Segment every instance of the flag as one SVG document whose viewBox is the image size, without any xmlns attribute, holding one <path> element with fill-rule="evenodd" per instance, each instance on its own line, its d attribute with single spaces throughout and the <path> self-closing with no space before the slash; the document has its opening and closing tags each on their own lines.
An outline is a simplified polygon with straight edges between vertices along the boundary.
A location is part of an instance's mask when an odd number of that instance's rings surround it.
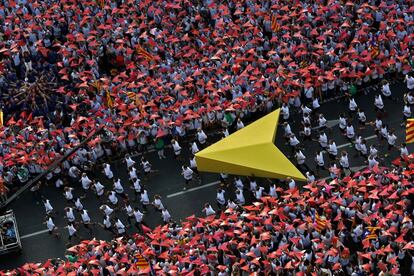
<svg viewBox="0 0 414 276">
<path fill-rule="evenodd" d="M 0 127 L 4 126 L 3 125 L 3 119 L 4 113 L 3 115 L 3 110 L 0 109 Z"/>
<path fill-rule="evenodd" d="M 279 32 L 280 30 L 280 26 L 277 22 L 276 18 L 273 14 L 271 17 L 271 28 L 273 32 Z"/>
<path fill-rule="evenodd" d="M 113 103 L 109 90 L 106 90 L 107 105 L 110 109 L 111 108 L 113 107 Z"/>
<path fill-rule="evenodd" d="M 129 99 L 134 100 L 135 98 L 136 93 L 132 92 L 127 92 L 127 95 Z"/>
<path fill-rule="evenodd" d="M 147 261 L 141 254 L 138 254 L 134 257 L 136 257 L 136 265 L 139 270 L 143 270 L 148 268 L 149 267 L 149 263 Z"/>
<path fill-rule="evenodd" d="M 314 225 L 317 231 L 320 232 L 326 227 L 326 218 L 324 217 L 320 217 L 317 211 L 316 211 L 312 213 L 312 217 Z"/>
<path fill-rule="evenodd" d="M 152 61 L 155 60 L 154 56 L 144 49 L 139 45 L 138 45 L 136 49 L 137 54 L 140 56 L 141 56 L 148 61 Z"/>
<path fill-rule="evenodd" d="M 378 46 L 372 46 L 371 49 L 371 56 L 373 59 L 377 57 L 378 57 L 379 53 L 380 55 L 380 50 Z"/>
<path fill-rule="evenodd" d="M 105 1 L 103 0 L 97 0 L 97 3 L 101 9 L 103 9 L 105 5 Z"/>
<path fill-rule="evenodd" d="M 413 143 L 414 141 L 414 119 L 407 119 L 406 128 L 406 143 Z"/>
<path fill-rule="evenodd" d="M 364 231 L 362 236 L 363 240 L 368 240 L 377 239 L 378 237 L 376 233 L 374 232 L 379 229 L 380 229 L 380 227 L 376 227 L 368 226 L 370 227 L 366 227 L 365 231 Z"/>
</svg>

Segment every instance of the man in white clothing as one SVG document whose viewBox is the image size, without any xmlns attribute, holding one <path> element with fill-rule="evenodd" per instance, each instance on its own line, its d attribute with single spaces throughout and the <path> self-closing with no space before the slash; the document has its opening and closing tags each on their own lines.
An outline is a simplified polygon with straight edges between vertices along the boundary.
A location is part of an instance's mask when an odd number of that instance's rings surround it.
<svg viewBox="0 0 414 276">
<path fill-rule="evenodd" d="M 194 173 L 193 170 L 188 167 L 189 166 L 184 165 L 183 167 L 182 165 L 182 174 L 185 180 L 185 185 L 183 189 L 184 190 L 188 189 L 187 188 L 187 185 L 192 181 L 193 173 Z"/>
</svg>

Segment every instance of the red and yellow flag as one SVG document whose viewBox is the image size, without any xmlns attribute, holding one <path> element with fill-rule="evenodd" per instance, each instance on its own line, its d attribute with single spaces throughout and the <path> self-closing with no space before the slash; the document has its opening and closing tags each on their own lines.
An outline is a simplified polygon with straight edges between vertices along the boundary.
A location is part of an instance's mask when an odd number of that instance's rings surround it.
<svg viewBox="0 0 414 276">
<path fill-rule="evenodd" d="M 107 105 L 110 109 L 111 108 L 113 107 L 113 103 L 109 90 L 106 90 L 106 95 Z"/>
<path fill-rule="evenodd" d="M 141 254 L 138 254 L 135 256 L 137 261 L 136 262 L 136 266 L 141 270 L 143 270 L 149 267 L 149 263 L 148 262 Z"/>
<path fill-rule="evenodd" d="M 280 26 L 277 22 L 276 18 L 273 14 L 271 17 L 271 28 L 273 32 L 279 32 L 280 30 Z"/>
<path fill-rule="evenodd" d="M 137 54 L 142 57 L 148 61 L 152 61 L 155 60 L 154 56 L 144 49 L 139 45 L 138 45 L 136 49 Z"/>
<path fill-rule="evenodd" d="M 3 110 L 0 109 L 0 127 L 4 126 L 3 125 L 3 117 L 4 115 Z"/>
<path fill-rule="evenodd" d="M 315 219 L 316 229 L 319 233 L 320 232 L 326 227 L 326 218 L 322 217 L 319 216 L 318 212 L 315 213 Z"/>
<path fill-rule="evenodd" d="M 374 58 L 378 57 L 380 53 L 380 50 L 378 46 L 373 46 L 371 49 L 371 57 Z"/>
<path fill-rule="evenodd" d="M 413 143 L 414 141 L 414 119 L 407 119 L 406 126 L 406 143 Z"/>
</svg>

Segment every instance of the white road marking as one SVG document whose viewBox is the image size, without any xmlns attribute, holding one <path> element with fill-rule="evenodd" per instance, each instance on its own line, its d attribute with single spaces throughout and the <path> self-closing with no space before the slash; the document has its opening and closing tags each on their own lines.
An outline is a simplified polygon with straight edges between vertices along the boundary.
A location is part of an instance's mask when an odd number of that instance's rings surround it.
<svg viewBox="0 0 414 276">
<path fill-rule="evenodd" d="M 22 239 L 29 238 L 35 236 L 40 235 L 44 233 L 46 233 L 50 230 L 46 229 L 44 230 L 42 230 L 28 234 L 20 237 Z"/>
<path fill-rule="evenodd" d="M 220 183 L 220 181 L 215 181 L 213 182 L 196 187 L 188 189 L 184 191 L 182 191 L 167 195 L 166 197 L 169 198 L 175 197 L 181 195 L 194 191 L 202 189 L 208 187 L 216 185 Z"/>
<path fill-rule="evenodd" d="M 353 144 L 351 143 L 348 143 L 344 144 L 337 146 L 338 149 L 350 146 L 351 145 Z M 373 136 L 369 136 L 365 138 L 363 138 L 367 141 L 373 139 L 377 137 L 377 135 L 371 135 Z"/>
</svg>

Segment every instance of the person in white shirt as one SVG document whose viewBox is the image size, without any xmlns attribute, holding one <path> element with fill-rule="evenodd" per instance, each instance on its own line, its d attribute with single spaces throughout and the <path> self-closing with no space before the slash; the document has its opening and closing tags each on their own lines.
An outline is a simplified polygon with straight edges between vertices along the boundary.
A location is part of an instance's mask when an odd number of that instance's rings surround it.
<svg viewBox="0 0 414 276">
<path fill-rule="evenodd" d="M 288 121 L 290 116 L 289 105 L 285 103 L 282 103 L 281 111 L 282 117 L 284 121 Z"/>
<path fill-rule="evenodd" d="M 190 168 L 197 177 L 198 179 L 199 177 L 199 182 L 201 185 L 201 177 L 198 171 L 195 156 L 191 156 L 193 157 L 189 160 L 189 166 Z"/>
<path fill-rule="evenodd" d="M 238 118 L 237 121 L 236 125 L 236 129 L 239 130 L 243 128 L 244 128 L 244 124 L 241 119 L 242 118 Z"/>
<path fill-rule="evenodd" d="M 325 167 L 324 159 L 323 155 L 323 151 L 318 151 L 316 152 L 315 161 L 317 166 L 316 167 L 316 174 L 319 175 L 321 170 L 326 170 Z"/>
<path fill-rule="evenodd" d="M 43 202 L 45 209 L 47 215 L 50 216 L 54 213 L 54 209 L 51 204 L 49 200 L 50 199 L 47 199 L 43 198 Z"/>
<path fill-rule="evenodd" d="M 73 224 L 74 223 L 68 223 L 68 226 L 67 227 L 69 236 L 68 237 L 70 243 L 74 237 L 78 237 L 77 235 L 77 231 Z"/>
<path fill-rule="evenodd" d="M 171 218 L 171 216 L 168 210 L 164 208 L 162 211 L 162 216 L 163 222 L 167 224 L 168 223 L 170 222 Z"/>
<path fill-rule="evenodd" d="M 199 153 L 199 149 L 197 143 L 195 141 L 191 144 L 191 148 L 190 149 L 193 155 L 195 155 L 198 151 Z"/>
<path fill-rule="evenodd" d="M 264 189 L 265 188 L 261 186 L 257 186 L 256 189 L 256 191 L 254 191 L 254 195 L 256 199 L 256 200 L 260 201 L 263 196 Z"/>
<path fill-rule="evenodd" d="M 96 182 L 94 182 L 93 187 L 96 193 L 99 199 L 103 194 L 104 196 L 105 191 L 104 189 L 105 187 L 98 181 Z"/>
<path fill-rule="evenodd" d="M 319 101 L 317 97 L 314 97 L 312 101 L 312 108 L 314 113 L 318 112 L 318 110 L 320 107 Z"/>
<path fill-rule="evenodd" d="M 349 122 L 346 128 L 346 135 L 347 139 L 351 141 L 352 142 L 353 142 L 352 139 L 353 139 L 355 135 L 355 131 L 353 126 L 351 122 Z"/>
<path fill-rule="evenodd" d="M 116 233 L 112 228 L 112 223 L 111 218 L 107 215 L 106 214 L 103 218 L 103 224 L 98 224 L 106 230 L 109 231 L 115 235 L 116 235 Z"/>
<path fill-rule="evenodd" d="M 365 114 L 364 111 L 359 108 L 358 109 L 358 114 L 357 112 L 358 118 L 358 120 L 359 128 L 362 129 L 364 128 L 366 123 L 366 119 L 367 119 Z"/>
<path fill-rule="evenodd" d="M 175 139 L 172 139 L 171 141 L 171 145 L 173 148 L 174 154 L 174 158 L 178 160 L 179 158 L 180 160 L 181 148 L 181 147 Z"/>
<path fill-rule="evenodd" d="M 389 131 L 388 133 L 388 131 L 387 124 L 386 126 L 385 124 L 381 126 L 380 131 L 380 140 L 382 140 L 387 139 Z"/>
<path fill-rule="evenodd" d="M 161 200 L 161 196 L 157 194 L 157 195 L 154 196 L 154 202 L 153 200 L 152 204 L 155 208 L 158 211 L 162 211 L 164 208 L 164 206 Z"/>
<path fill-rule="evenodd" d="M 125 158 L 125 162 L 127 166 L 127 170 L 128 169 L 134 166 L 136 162 L 132 159 L 130 155 L 126 155 Z"/>
<path fill-rule="evenodd" d="M 295 180 L 290 177 L 287 177 L 286 179 L 287 185 L 288 183 L 289 190 L 292 190 L 296 188 L 296 184 Z"/>
<path fill-rule="evenodd" d="M 229 198 L 226 208 L 229 209 L 235 210 L 237 208 L 237 204 L 235 203 L 230 199 Z"/>
<path fill-rule="evenodd" d="M 360 145 L 360 153 L 363 157 L 367 158 L 368 154 L 368 148 L 367 150 L 366 140 L 362 138 Z"/>
<path fill-rule="evenodd" d="M 223 209 L 226 203 L 225 195 L 224 197 L 225 191 L 223 189 L 219 188 L 218 187 L 216 195 L 216 199 L 219 209 Z"/>
<path fill-rule="evenodd" d="M 354 98 L 352 97 L 350 97 L 349 100 L 349 106 L 348 104 L 349 110 L 349 114 L 351 117 L 353 113 L 355 113 L 358 107 L 357 103 L 356 103 Z"/>
<path fill-rule="evenodd" d="M 278 198 L 277 191 L 277 187 L 275 183 L 271 183 L 269 186 L 269 190 L 268 194 L 269 196 L 274 198 Z"/>
<path fill-rule="evenodd" d="M 375 132 L 379 140 L 380 138 L 381 140 L 381 135 L 380 130 L 381 132 L 381 128 L 383 125 L 383 123 L 380 117 L 381 116 L 377 116 L 377 117 L 374 123 L 375 127 Z"/>
<path fill-rule="evenodd" d="M 136 207 L 133 212 L 134 217 L 135 221 L 135 226 L 139 229 L 141 229 L 141 225 L 143 222 L 143 220 L 144 214 Z"/>
<path fill-rule="evenodd" d="M 83 173 L 80 181 L 85 192 L 86 193 L 87 189 L 88 191 L 92 182 L 89 178 L 86 173 Z"/>
<path fill-rule="evenodd" d="M 339 127 L 341 131 L 341 132 L 345 132 L 347 125 L 347 120 L 345 116 L 345 114 L 340 114 L 339 119 Z"/>
<path fill-rule="evenodd" d="M 340 165 L 342 170 L 346 170 L 345 169 L 349 170 L 349 162 L 348 155 L 346 151 L 343 151 L 341 154 L 340 161 Z"/>
<path fill-rule="evenodd" d="M 114 207 L 115 206 L 116 206 L 118 202 L 118 199 L 115 191 L 109 191 L 108 194 L 108 199 Z"/>
<path fill-rule="evenodd" d="M 403 108 L 403 119 L 401 125 L 403 127 L 405 127 L 407 120 L 407 119 L 411 118 L 412 114 L 410 105 L 409 105 L 406 100 Z"/>
<path fill-rule="evenodd" d="M 69 169 L 68 174 L 71 178 L 76 179 L 80 178 L 81 172 L 76 166 L 71 166 Z"/>
<path fill-rule="evenodd" d="M 125 203 L 125 204 L 123 208 L 126 212 L 127 216 L 127 221 L 130 227 L 131 224 L 132 226 L 132 219 L 134 218 L 134 214 L 133 211 L 134 211 L 128 200 L 126 198 Z"/>
<path fill-rule="evenodd" d="M 378 151 L 375 146 L 376 145 L 371 145 L 369 150 L 369 154 L 375 158 L 378 156 Z"/>
<path fill-rule="evenodd" d="M 385 98 L 390 99 L 392 99 L 392 93 L 390 89 L 390 86 L 387 80 L 383 80 L 382 83 L 382 94 Z"/>
<path fill-rule="evenodd" d="M 399 148 L 400 153 L 400 157 L 404 159 L 407 158 L 407 157 L 409 154 L 407 147 L 406 148 L 406 143 L 402 143 L 400 147 Z"/>
<path fill-rule="evenodd" d="M 105 205 L 101 205 L 99 209 L 103 212 L 104 212 L 105 216 L 110 216 L 113 212 L 114 210 L 107 205 L 103 204 Z"/>
<path fill-rule="evenodd" d="M 250 178 L 252 179 L 249 179 L 249 190 L 252 192 L 256 191 L 257 185 L 257 183 L 255 179 L 254 178 Z"/>
<path fill-rule="evenodd" d="M 296 138 L 295 134 L 292 133 L 292 134 L 289 139 L 289 143 L 291 150 L 291 154 L 292 156 L 295 152 L 298 147 L 299 149 L 299 143 L 300 143 L 298 139 Z"/>
<path fill-rule="evenodd" d="M 83 210 L 83 205 L 80 200 L 80 198 L 77 198 L 75 202 L 75 207 L 79 212 Z"/>
<path fill-rule="evenodd" d="M 305 173 L 307 180 L 307 182 L 310 183 L 314 182 L 316 178 L 315 175 L 312 174 L 312 172 L 308 171 Z"/>
<path fill-rule="evenodd" d="M 394 132 L 393 130 L 391 131 L 390 131 L 387 137 L 388 148 L 388 152 L 394 147 L 395 147 L 396 142 L 397 138 L 397 137 Z"/>
<path fill-rule="evenodd" d="M 404 81 L 406 82 L 407 88 L 410 92 L 411 91 L 414 89 L 414 76 L 413 78 L 412 73 L 408 73 L 410 74 L 405 75 L 405 79 Z"/>
<path fill-rule="evenodd" d="M 305 124 L 303 130 L 304 137 L 304 141 L 309 140 L 307 141 L 312 141 L 311 133 L 312 135 L 312 133 L 310 124 Z"/>
<path fill-rule="evenodd" d="M 183 189 L 185 190 L 187 189 L 187 185 L 192 181 L 193 173 L 194 173 L 193 170 L 188 167 L 189 166 L 184 165 L 183 167 L 182 165 L 182 173 L 181 173 L 183 176 L 185 180 L 185 185 Z"/>
<path fill-rule="evenodd" d="M 239 205 L 244 205 L 245 203 L 245 198 L 243 192 L 243 190 L 241 189 L 237 189 L 236 192 L 236 200 Z"/>
<path fill-rule="evenodd" d="M 337 147 L 335 141 L 331 140 L 330 139 L 329 144 L 327 150 L 330 158 L 331 160 L 335 160 L 337 156 L 338 152 Z"/>
<path fill-rule="evenodd" d="M 54 236 L 58 237 L 61 235 L 58 233 L 58 229 L 55 224 L 52 218 L 53 217 L 48 216 L 46 221 L 45 223 L 47 227 L 48 231 L 49 234 L 52 235 L 56 235 Z"/>
<path fill-rule="evenodd" d="M 141 203 L 143 208 L 143 212 L 146 213 L 148 212 L 147 206 L 150 204 L 150 201 L 147 190 L 143 189 L 142 189 L 141 193 L 141 197 L 140 201 Z"/>
<path fill-rule="evenodd" d="M 73 196 L 73 192 L 74 188 L 70 187 L 65 187 L 64 190 L 64 195 L 66 199 L 68 202 L 72 202 L 74 198 Z"/>
<path fill-rule="evenodd" d="M 320 132 L 318 137 L 318 141 L 320 146 L 323 150 L 326 150 L 328 146 L 328 140 L 327 136 L 325 132 Z"/>
<path fill-rule="evenodd" d="M 61 178 L 58 178 L 55 182 L 56 189 L 57 188 L 61 188 L 64 184 Z"/>
<path fill-rule="evenodd" d="M 318 121 L 318 125 L 320 130 L 325 130 L 327 127 L 327 121 L 323 114 L 319 114 Z"/>
<path fill-rule="evenodd" d="M 111 169 L 111 166 L 109 164 L 105 163 L 104 166 L 104 173 L 108 179 L 112 179 L 113 177 L 113 173 Z"/>
<path fill-rule="evenodd" d="M 198 141 L 203 148 L 206 144 L 207 140 L 207 136 L 204 131 L 200 128 L 197 131 L 197 137 Z"/>
<path fill-rule="evenodd" d="M 370 155 L 368 158 L 368 168 L 371 169 L 378 165 L 379 165 L 379 163 L 375 158 L 374 156 Z"/>
<path fill-rule="evenodd" d="M 68 222 L 74 222 L 75 220 L 75 216 L 73 210 L 73 208 L 69 207 L 67 207 L 63 210 L 65 210 L 65 216 Z"/>
<path fill-rule="evenodd" d="M 299 169 L 304 172 L 309 171 L 310 169 L 306 163 L 306 157 L 300 149 L 296 151 L 295 156 L 297 164 L 298 169 Z"/>
<path fill-rule="evenodd" d="M 144 158 L 146 157 L 142 157 L 141 160 L 141 165 L 143 169 L 144 173 L 145 177 L 144 175 L 144 180 L 147 179 L 148 179 L 148 175 L 152 172 L 153 172 L 151 163 L 146 159 Z"/>
<path fill-rule="evenodd" d="M 117 230 L 118 235 L 124 235 L 126 231 L 125 228 L 125 226 L 119 218 L 117 220 L 116 218 L 115 226 Z"/>
<path fill-rule="evenodd" d="M 229 132 L 227 128 L 224 128 L 222 132 L 223 136 L 223 138 L 228 137 L 229 136 Z"/>
<path fill-rule="evenodd" d="M 376 112 L 380 112 L 383 113 L 384 111 L 384 104 L 382 98 L 380 94 L 377 94 L 375 97 L 374 102 L 375 110 Z"/>
<path fill-rule="evenodd" d="M 209 203 L 206 203 L 202 211 L 203 212 L 204 212 L 206 216 L 215 215 L 216 213 L 212 207 Z"/>
<path fill-rule="evenodd" d="M 90 231 L 91 233 L 92 231 L 92 229 L 88 226 L 91 224 L 91 220 L 87 210 L 86 209 L 82 209 L 84 210 L 81 213 L 81 217 L 84 227 Z"/>
<path fill-rule="evenodd" d="M 139 196 L 140 196 L 141 191 L 142 187 L 141 184 L 141 180 L 138 178 L 134 178 L 136 179 L 131 179 L 131 180 L 133 184 L 133 186 L 131 187 L 134 191 L 134 201 L 137 201 Z"/>
<path fill-rule="evenodd" d="M 135 179 L 138 178 L 137 171 L 135 167 L 130 167 L 128 170 L 129 177 L 130 181 L 131 179 Z"/>
<path fill-rule="evenodd" d="M 284 132 L 284 136 L 288 141 L 290 137 L 293 134 L 291 128 L 291 127 L 288 122 L 284 122 L 283 124 Z"/>
<path fill-rule="evenodd" d="M 243 180 L 242 182 L 241 178 L 236 176 L 234 179 L 234 184 L 236 189 L 243 189 L 244 187 Z"/>
</svg>

